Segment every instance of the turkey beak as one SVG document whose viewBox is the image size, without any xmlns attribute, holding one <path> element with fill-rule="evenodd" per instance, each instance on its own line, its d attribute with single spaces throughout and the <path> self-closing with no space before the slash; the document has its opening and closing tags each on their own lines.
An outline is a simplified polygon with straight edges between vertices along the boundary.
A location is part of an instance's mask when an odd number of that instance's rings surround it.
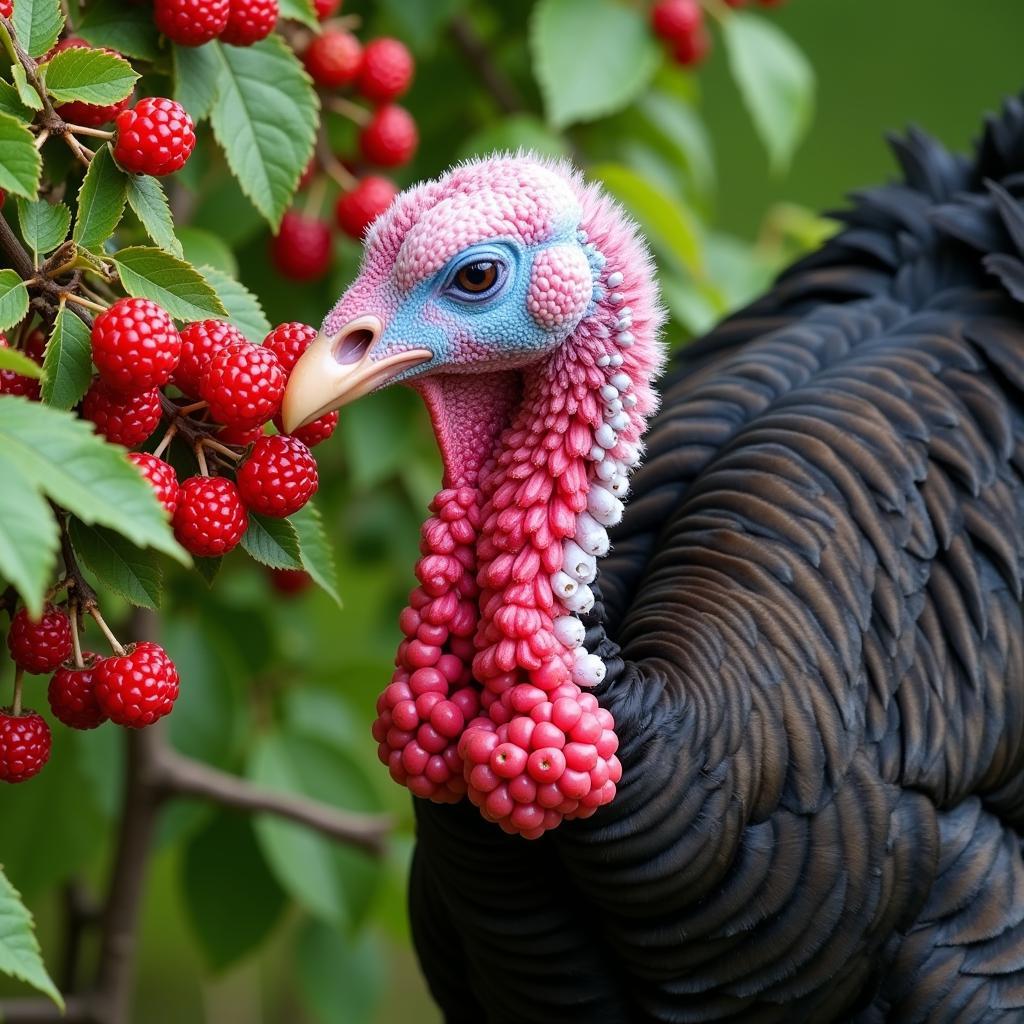
<svg viewBox="0 0 1024 1024">
<path fill-rule="evenodd" d="M 432 359 L 432 353 L 425 349 L 412 349 L 373 357 L 383 332 L 382 322 L 375 316 L 368 315 L 356 318 L 331 335 L 321 332 L 297 362 L 290 376 L 282 404 L 282 420 L 285 431 L 290 433 L 322 416 L 379 388 L 403 371 Z"/>
</svg>

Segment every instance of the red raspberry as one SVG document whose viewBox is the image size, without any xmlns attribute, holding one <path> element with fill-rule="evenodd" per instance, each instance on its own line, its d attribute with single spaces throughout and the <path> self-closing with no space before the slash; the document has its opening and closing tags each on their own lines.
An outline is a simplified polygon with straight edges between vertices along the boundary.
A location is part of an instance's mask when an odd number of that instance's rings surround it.
<svg viewBox="0 0 1024 1024">
<path fill-rule="evenodd" d="M 52 739 L 49 727 L 43 718 L 33 711 L 27 709 L 17 716 L 13 715 L 9 709 L 3 709 L 0 713 L 0 781 L 13 784 L 23 782 L 39 773 L 50 758 Z"/>
<path fill-rule="evenodd" d="M 160 387 L 167 383 L 177 365 L 181 352 L 181 339 L 170 316 L 154 302 L 140 298 L 125 298 L 117 301 L 107 310 L 97 316 L 92 329 L 92 357 L 101 378 L 111 389 L 128 394 L 136 394 Z"/>
<path fill-rule="evenodd" d="M 116 724 L 131 728 L 142 728 L 150 725 L 170 712 L 179 693 L 179 677 L 175 665 L 162 647 L 153 642 L 142 642 L 129 646 L 123 655 L 101 659 L 93 670 L 94 693 L 99 708 Z"/>
<path fill-rule="evenodd" d="M 308 448 L 312 448 L 326 440 L 333 435 L 339 421 L 339 414 L 336 410 L 324 415 L 308 424 L 293 431 L 288 435 L 303 443 Z M 280 414 L 274 417 L 274 424 L 280 434 L 285 434 Z"/>
<path fill-rule="evenodd" d="M 154 18 L 157 28 L 175 43 L 184 46 L 200 46 L 220 35 L 228 23 L 230 0 L 154 0 Z"/>
<path fill-rule="evenodd" d="M 210 413 L 215 422 L 241 428 L 253 428 L 270 420 L 279 409 L 284 392 L 286 376 L 273 352 L 260 346 L 246 342 L 228 345 L 213 357 L 200 389 L 201 397 L 208 403 Z"/>
<path fill-rule="evenodd" d="M 332 16 L 340 9 L 343 0 L 313 0 L 316 13 L 319 20 L 323 21 Z"/>
<path fill-rule="evenodd" d="M 210 319 L 189 324 L 180 331 L 182 345 L 180 359 L 171 380 L 182 392 L 191 397 L 198 396 L 202 379 L 213 356 L 228 344 L 246 342 L 245 336 L 231 324 L 224 320 Z"/>
<path fill-rule="evenodd" d="M 317 85 L 324 88 L 336 88 L 349 85 L 356 77 L 361 67 L 362 48 L 357 38 L 349 32 L 339 30 L 329 29 L 314 39 L 306 51 L 304 58 L 306 69 Z"/>
<path fill-rule="evenodd" d="M 7 644 L 12 658 L 17 665 L 29 673 L 42 674 L 53 672 L 72 653 L 72 641 L 70 621 L 62 609 L 46 604 L 40 619 L 36 622 L 30 619 L 27 609 L 23 608 L 13 616 L 7 638 Z"/>
<path fill-rule="evenodd" d="M 54 716 L 68 727 L 80 730 L 92 730 L 108 719 L 95 698 L 93 673 L 98 659 L 94 653 L 83 652 L 84 667 L 78 668 L 73 663 L 62 665 L 53 675 L 48 688 L 48 700 Z"/>
<path fill-rule="evenodd" d="M 0 210 L 2 210 L 6 201 L 6 192 L 0 188 Z"/>
<path fill-rule="evenodd" d="M 284 216 L 278 232 L 271 241 L 271 257 L 275 267 L 282 276 L 295 281 L 312 281 L 323 277 L 331 265 L 332 247 L 330 231 L 327 224 L 316 218 L 306 217 L 295 211 L 288 211 Z"/>
<path fill-rule="evenodd" d="M 65 122 L 90 127 L 98 127 L 115 119 L 118 114 L 130 105 L 132 94 L 115 104 L 104 106 L 75 101 L 56 106 L 56 111 Z M 57 53 L 70 48 L 91 48 L 87 41 L 74 37 L 69 37 L 59 42 L 47 56 L 47 60 Z M 118 51 L 105 47 L 100 49 L 105 53 L 119 57 L 123 56 Z"/>
<path fill-rule="evenodd" d="M 97 432 L 111 442 L 131 448 L 148 439 L 157 428 L 162 414 L 159 388 L 132 395 L 126 395 L 111 391 L 101 380 L 96 379 L 84 397 L 81 407 L 82 417 L 96 424 Z"/>
<path fill-rule="evenodd" d="M 193 122 L 182 106 L 173 100 L 159 97 L 146 97 L 133 107 L 119 114 L 116 119 L 116 138 L 113 153 L 119 165 L 127 172 L 157 176 L 165 176 L 180 170 L 190 157 L 196 142 Z"/>
<path fill-rule="evenodd" d="M 336 218 L 339 229 L 356 240 L 361 240 L 367 229 L 374 220 L 388 208 L 398 191 L 397 187 L 389 180 L 379 176 L 369 175 L 360 180 L 355 188 L 339 196 L 335 210 Z"/>
<path fill-rule="evenodd" d="M 264 434 L 264 425 L 260 424 L 254 427 L 224 426 L 217 434 L 217 440 L 224 444 L 244 448 L 253 443 Z"/>
<path fill-rule="evenodd" d="M 191 554 L 201 557 L 215 557 L 225 554 L 236 547 L 247 529 L 247 514 L 236 485 L 226 478 L 194 476 L 183 481 L 180 487 L 179 503 L 173 519 L 173 525 L 176 538 Z"/>
<path fill-rule="evenodd" d="M 368 99 L 377 103 L 388 103 L 403 95 L 411 85 L 414 69 L 414 60 L 404 44 L 394 38 L 382 37 L 368 43 L 364 50 L 357 85 L 359 92 Z"/>
<path fill-rule="evenodd" d="M 37 328 L 30 332 L 28 336 L 22 343 L 22 349 L 23 353 L 37 363 L 41 365 L 44 359 L 48 340 L 46 336 L 41 329 Z"/>
<path fill-rule="evenodd" d="M 294 596 L 307 590 L 312 585 L 312 578 L 306 571 L 298 569 L 276 569 L 268 569 L 268 573 L 272 587 L 279 593 L 289 597 Z"/>
<path fill-rule="evenodd" d="M 692 34 L 681 36 L 674 43 L 672 53 L 674 61 L 682 66 L 692 67 L 700 64 L 709 54 L 711 47 L 711 37 L 703 26 Z"/>
<path fill-rule="evenodd" d="M 145 452 L 128 453 L 128 459 L 138 467 L 141 473 L 150 484 L 157 498 L 167 511 L 170 517 L 174 516 L 179 503 L 180 488 L 174 468 L 168 463 L 153 454 Z"/>
<path fill-rule="evenodd" d="M 263 346 L 274 353 L 286 375 L 290 375 L 298 359 L 316 338 L 319 332 L 314 328 L 301 322 L 288 322 L 275 327 L 263 340 Z"/>
<path fill-rule="evenodd" d="M 0 0 L 0 16 L 11 18 L 13 15 L 13 0 Z"/>
<path fill-rule="evenodd" d="M 281 519 L 295 513 L 307 503 L 319 487 L 316 461 L 307 447 L 300 441 L 286 435 L 273 435 L 259 439 L 254 445 L 251 453 L 238 470 L 236 478 L 242 500 L 252 512 Z"/>
<path fill-rule="evenodd" d="M 221 42 L 237 46 L 249 46 L 268 36 L 275 26 L 279 12 L 279 0 L 230 0 L 230 12 L 227 25 L 220 35 Z"/>
<path fill-rule="evenodd" d="M 682 37 L 696 33 L 703 23 L 703 14 L 699 0 L 657 0 L 650 12 L 651 24 L 656 35 L 669 42 L 674 42 Z"/>
<path fill-rule="evenodd" d="M 415 121 L 406 109 L 397 105 L 388 105 L 379 108 L 359 135 L 360 150 L 368 162 L 385 167 L 399 166 L 411 160 L 416 151 L 419 139 Z"/>
<path fill-rule="evenodd" d="M 24 376 L 8 369 L 0 369 L 0 394 L 23 396 L 35 401 L 40 398 L 40 380 Z M 9 342 L 4 334 L 0 333 L 0 348 L 10 348 Z M 25 354 L 30 355 L 26 348 Z"/>
</svg>

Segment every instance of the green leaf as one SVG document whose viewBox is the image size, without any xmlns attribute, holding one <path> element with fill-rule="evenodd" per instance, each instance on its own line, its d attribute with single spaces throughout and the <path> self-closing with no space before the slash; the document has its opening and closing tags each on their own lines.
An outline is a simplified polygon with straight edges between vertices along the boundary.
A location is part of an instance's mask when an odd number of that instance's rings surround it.
<svg viewBox="0 0 1024 1024">
<path fill-rule="evenodd" d="M 89 527 L 73 518 L 70 528 L 72 543 L 80 559 L 95 576 L 102 587 L 112 590 L 136 607 L 156 609 L 162 600 L 163 580 L 161 571 L 154 555 L 138 548 L 113 531 L 103 527 Z"/>
<path fill-rule="evenodd" d="M 429 0 L 429 2 L 409 2 L 409 0 L 380 0 L 380 7 L 386 11 L 389 19 L 394 21 L 400 30 L 396 34 L 419 50 L 428 50 L 436 44 L 438 37 L 455 13 L 466 5 L 466 0 Z"/>
<path fill-rule="evenodd" d="M 177 237 L 184 251 L 184 258 L 203 273 L 203 267 L 208 266 L 232 277 L 238 277 L 238 266 L 234 253 L 228 244 L 215 234 L 204 229 L 190 226 L 183 226 L 177 229 Z"/>
<path fill-rule="evenodd" d="M 43 106 L 43 101 L 36 89 L 29 83 L 23 66 L 19 63 L 14 63 L 11 68 L 15 86 L 21 104 L 32 110 L 41 110 Z M 12 113 L 18 114 L 17 110 Z"/>
<path fill-rule="evenodd" d="M 112 235 L 123 215 L 130 178 L 116 166 L 109 146 L 103 145 L 96 153 L 83 179 L 78 196 L 78 212 L 73 235 L 74 241 L 84 248 L 96 249 L 102 246 Z"/>
<path fill-rule="evenodd" d="M 12 370 L 20 375 L 34 379 L 42 379 L 43 371 L 39 365 L 19 350 L 7 347 L 0 347 L 0 370 Z"/>
<path fill-rule="evenodd" d="M 10 114 L 0 114 L 0 189 L 25 198 L 34 199 L 38 190 L 41 167 L 41 157 L 34 144 L 34 138 L 22 122 Z"/>
<path fill-rule="evenodd" d="M 222 65 L 215 48 L 210 46 L 186 47 L 173 45 L 174 74 L 174 98 L 182 105 L 197 124 L 208 117 L 217 96 Z M 282 4 L 281 16 L 286 17 Z"/>
<path fill-rule="evenodd" d="M 32 120 L 32 113 L 20 99 L 18 91 L 9 83 L 0 79 L 0 113 L 9 114 L 22 121 Z M 35 94 L 36 100 L 39 100 L 38 94 Z M 15 65 L 12 68 L 21 66 Z"/>
<path fill-rule="evenodd" d="M 159 304 L 174 318 L 187 321 L 226 316 L 226 311 L 213 289 L 191 265 L 157 248 L 145 247 L 132 247 L 117 252 L 112 258 L 118 269 L 122 284 L 129 295 L 151 299 Z"/>
<path fill-rule="evenodd" d="M 6 330 L 23 320 L 28 311 L 29 303 L 28 291 L 24 282 L 16 272 L 8 269 L 0 270 L 0 331 Z"/>
<path fill-rule="evenodd" d="M 129 96 L 140 76 L 132 68 L 129 62 L 121 57 L 103 50 L 80 47 L 71 47 L 57 53 L 44 67 L 46 90 L 57 103 L 77 101 L 103 106 L 115 104 Z"/>
<path fill-rule="evenodd" d="M 280 0 L 279 11 L 279 16 L 284 19 L 297 21 L 318 32 L 320 31 L 320 24 L 311 0 Z"/>
<path fill-rule="evenodd" d="M 705 126 L 694 108 L 675 97 L 656 91 L 650 91 L 638 101 L 637 112 L 668 144 L 675 162 L 685 167 L 692 182 L 693 190 L 698 196 L 707 197 L 714 191 L 716 178 L 713 151 Z"/>
<path fill-rule="evenodd" d="M 539 0 L 533 10 L 530 25 L 530 44 L 534 73 L 540 86 L 549 123 L 556 129 L 606 116 L 624 108 L 641 93 L 654 73 L 660 61 L 659 50 L 641 11 L 611 0 Z"/>
<path fill-rule="evenodd" d="M 89 4 L 87 13 L 76 30 L 78 35 L 93 45 L 99 47 L 109 47 L 127 56 L 151 62 L 160 58 L 159 34 L 153 22 L 152 11 L 148 6 L 128 4 L 121 0 L 100 0 Z"/>
<path fill-rule="evenodd" d="M 218 575 L 222 565 L 222 556 L 216 557 L 194 557 L 193 562 L 194 566 L 209 587 L 211 586 Z"/>
<path fill-rule="evenodd" d="M 275 519 L 250 513 L 248 528 L 242 539 L 241 544 L 245 551 L 255 560 L 272 568 L 293 569 L 304 568 L 300 556 L 299 539 L 294 527 L 287 519 Z"/>
<path fill-rule="evenodd" d="M 19 0 L 14 5 L 12 20 L 16 34 L 21 45 L 32 57 L 40 57 L 53 47 L 64 25 L 64 16 L 61 9 L 60 0 Z"/>
<path fill-rule="evenodd" d="M 379 866 L 361 852 L 342 846 L 305 827 L 263 814 L 254 819 L 258 843 L 280 885 L 313 915 L 343 927 L 353 927 L 365 916 L 380 878 Z M 377 810 L 372 797 L 373 787 L 360 762 L 311 735 L 272 733 L 263 734 L 253 752 L 247 775 L 256 782 L 279 791 L 307 796 L 350 810 L 367 812 Z"/>
<path fill-rule="evenodd" d="M 37 257 L 41 253 L 48 253 L 59 246 L 67 236 L 71 221 L 71 213 L 68 207 L 62 203 L 52 205 L 44 200 L 31 201 L 20 198 L 17 203 L 19 225 L 23 239 L 28 247 Z"/>
<path fill-rule="evenodd" d="M 127 197 L 129 205 L 154 243 L 162 249 L 179 259 L 183 258 L 182 246 L 175 234 L 173 220 L 166 195 L 158 178 L 140 175 L 127 175 Z"/>
<path fill-rule="evenodd" d="M 36 489 L 87 523 L 108 526 L 141 547 L 150 547 L 166 553 L 186 566 L 191 560 L 173 538 L 164 509 L 137 468 L 126 459 L 122 449 L 108 444 L 94 434 L 89 424 L 66 412 L 38 403 L 26 402 L 12 396 L 0 396 L 0 447 L 33 483 Z"/>
<path fill-rule="evenodd" d="M 321 1024 L 371 1024 L 377 1017 L 376 1012 L 387 983 L 386 967 L 387 958 L 380 941 L 373 933 L 366 931 L 353 938 L 318 921 L 309 921 L 299 935 L 296 948 L 295 971 L 302 997 Z"/>
<path fill-rule="evenodd" d="M 775 172 L 784 171 L 809 125 L 813 110 L 815 83 L 814 72 L 808 60 L 791 39 L 771 22 L 752 14 L 735 13 L 724 21 L 724 36 L 731 70 Z"/>
<path fill-rule="evenodd" d="M 64 1004 L 63 998 L 46 971 L 35 934 L 32 916 L 22 902 L 20 895 L 0 868 L 0 972 L 23 981 L 47 996 L 63 1010 Z"/>
<path fill-rule="evenodd" d="M 42 388 L 42 400 L 57 409 L 70 409 L 78 403 L 87 391 L 91 381 L 91 342 L 89 329 L 73 311 L 64 306 L 59 310 L 47 347 L 43 367 L 45 378 Z"/>
<path fill-rule="evenodd" d="M 289 521 L 295 529 L 299 539 L 302 566 L 319 586 L 341 607 L 342 603 L 338 590 L 337 576 L 333 552 L 327 539 L 319 509 L 310 501 L 298 512 L 289 517 Z"/>
<path fill-rule="evenodd" d="M 313 152 L 319 103 L 309 78 L 293 51 L 275 34 L 246 48 L 214 45 L 222 62 L 219 93 L 210 115 L 214 133 L 241 188 L 274 229 L 278 226 Z"/>
<path fill-rule="evenodd" d="M 270 871 L 256 841 L 251 823 L 238 813 L 220 812 L 193 838 L 184 851 L 182 877 L 185 906 L 195 934 L 212 968 L 222 971 L 263 944 L 287 905 L 285 894 Z"/>
<path fill-rule="evenodd" d="M 229 320 L 251 341 L 256 344 L 261 344 L 271 329 L 271 325 L 267 318 L 257 297 L 235 279 L 210 266 L 200 266 L 200 271 L 209 283 L 216 289 L 217 293 L 228 312 Z"/>
</svg>

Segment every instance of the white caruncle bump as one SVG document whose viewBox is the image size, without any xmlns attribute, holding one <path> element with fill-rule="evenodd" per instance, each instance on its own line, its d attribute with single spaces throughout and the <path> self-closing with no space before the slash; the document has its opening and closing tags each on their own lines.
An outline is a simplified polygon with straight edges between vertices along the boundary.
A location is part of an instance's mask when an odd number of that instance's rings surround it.
<svg viewBox="0 0 1024 1024">
<path fill-rule="evenodd" d="M 624 297 L 621 293 L 617 292 L 612 292 L 608 297 L 609 302 L 614 305 L 622 303 Z"/>
<path fill-rule="evenodd" d="M 612 417 L 607 421 L 613 430 L 620 432 L 626 429 L 630 423 L 630 418 L 625 412 L 621 410 L 621 403 L 618 403 L 620 407 Z"/>
<path fill-rule="evenodd" d="M 610 379 L 608 383 L 620 393 L 630 389 L 632 382 L 630 377 L 626 373 L 620 372 L 613 375 Z"/>
<path fill-rule="evenodd" d="M 610 356 L 608 365 L 613 368 L 617 368 L 623 365 L 624 359 L 621 353 L 616 352 Z"/>
<path fill-rule="evenodd" d="M 582 688 L 589 688 L 599 685 L 604 679 L 607 671 L 604 663 L 600 657 L 594 654 L 578 650 L 572 669 L 572 677 L 574 682 Z"/>
<path fill-rule="evenodd" d="M 621 500 L 627 495 L 629 488 L 629 483 L 627 475 L 616 468 L 613 476 L 608 480 L 608 487 L 611 492 Z"/>
<path fill-rule="evenodd" d="M 601 385 L 600 391 L 601 397 L 607 402 L 609 402 L 619 398 L 619 391 L 616 387 L 609 383 Z"/>
<path fill-rule="evenodd" d="M 610 547 L 610 543 L 607 532 L 603 526 L 588 512 L 584 511 L 578 515 L 575 541 L 584 551 L 599 557 L 606 555 Z"/>
<path fill-rule="evenodd" d="M 563 571 L 581 583 L 591 583 L 597 578 L 597 564 L 595 556 L 583 550 L 575 541 L 570 539 L 564 542 L 563 551 Z"/>
<path fill-rule="evenodd" d="M 621 272 L 616 271 L 608 275 L 606 283 L 611 288 L 616 288 L 622 284 L 624 278 Z"/>
<path fill-rule="evenodd" d="M 624 510 L 622 502 L 606 488 L 593 485 L 588 493 L 588 511 L 598 523 L 605 527 L 617 525 L 621 521 Z"/>
<path fill-rule="evenodd" d="M 580 585 L 573 593 L 562 598 L 562 602 L 568 611 L 582 614 L 588 612 L 593 608 L 595 601 L 594 594 L 588 585 Z"/>
<path fill-rule="evenodd" d="M 597 478 L 607 482 L 613 480 L 620 470 L 615 460 L 607 458 L 597 463 L 595 470 Z"/>
<path fill-rule="evenodd" d="M 604 460 L 606 454 L 605 449 L 595 444 L 592 448 L 589 454 L 591 460 L 598 463 Z"/>
<path fill-rule="evenodd" d="M 595 440 L 598 445 L 605 449 L 611 449 L 617 444 L 617 437 L 614 430 L 608 424 L 602 423 L 595 432 Z"/>
<path fill-rule="evenodd" d="M 623 445 L 621 453 L 622 462 L 629 467 L 636 466 L 641 460 L 641 451 L 637 446 L 627 443 Z"/>
<path fill-rule="evenodd" d="M 571 577 L 564 570 L 560 570 L 551 577 L 551 584 L 553 593 L 565 601 L 577 593 L 580 587 L 579 582 Z"/>
<path fill-rule="evenodd" d="M 616 427 L 613 421 L 614 418 L 622 414 L 623 406 L 622 402 L 618 397 L 605 403 L 604 410 L 605 419 L 613 426 L 613 429 L 622 430 L 629 421 L 627 416 L 626 423 L 622 426 Z"/>
<path fill-rule="evenodd" d="M 618 333 L 617 338 L 617 343 L 622 347 L 631 347 L 635 342 L 635 337 L 630 331 L 626 330 Z"/>
<path fill-rule="evenodd" d="M 633 409 L 638 404 L 638 400 L 636 396 L 631 394 L 623 395 L 622 401 L 624 408 L 628 410 Z"/>
<path fill-rule="evenodd" d="M 580 648 L 585 640 L 585 628 L 581 620 L 574 615 L 563 615 L 553 621 L 553 631 L 557 640 L 568 648 Z"/>
<path fill-rule="evenodd" d="M 602 354 L 596 361 L 596 366 L 603 368 L 609 366 L 611 361 L 611 356 L 607 354 Z"/>
</svg>

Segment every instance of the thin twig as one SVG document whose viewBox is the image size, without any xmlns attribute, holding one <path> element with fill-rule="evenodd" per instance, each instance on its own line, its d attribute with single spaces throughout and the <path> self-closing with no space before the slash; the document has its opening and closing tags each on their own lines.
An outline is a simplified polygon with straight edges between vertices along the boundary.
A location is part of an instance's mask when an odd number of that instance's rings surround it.
<svg viewBox="0 0 1024 1024">
<path fill-rule="evenodd" d="M 327 108 L 345 117 L 361 127 L 367 125 L 373 116 L 367 109 L 341 96 L 331 96 L 324 101 Z"/>
<path fill-rule="evenodd" d="M 94 604 L 86 609 L 102 631 L 112 649 L 118 657 L 124 656 L 126 651 L 108 625 L 99 610 Z"/>
<path fill-rule="evenodd" d="M 84 307 L 98 313 L 106 312 L 107 307 L 99 303 L 69 292 L 64 294 L 67 301 Z"/>
<path fill-rule="evenodd" d="M 17 666 L 15 673 L 13 691 L 13 698 L 11 708 L 11 713 L 14 717 L 18 717 L 21 713 L 22 707 L 24 670 L 21 666 Z"/>
<path fill-rule="evenodd" d="M 100 129 L 69 123 L 65 122 L 67 130 L 73 133 L 99 138 L 105 140 L 109 140 L 114 137 L 114 133 Z"/>
<path fill-rule="evenodd" d="M 80 634 L 79 605 L 77 600 L 73 598 L 69 603 L 69 614 L 71 625 L 71 630 L 74 660 L 76 667 L 80 669 L 84 667 L 84 661 L 82 655 Z"/>
<path fill-rule="evenodd" d="M 160 458 L 164 452 L 170 445 L 178 429 L 176 422 L 172 422 L 165 433 L 159 444 L 153 453 L 154 457 Z"/>
<path fill-rule="evenodd" d="M 342 165 L 333 152 L 322 126 L 316 141 L 316 151 L 317 159 L 326 174 L 330 177 L 346 192 L 354 190 L 358 184 L 358 180 Z"/>
<path fill-rule="evenodd" d="M 238 461 L 243 457 L 241 453 L 236 452 L 211 437 L 206 437 L 200 443 L 201 446 L 209 448 L 221 454 L 234 461 Z"/>
</svg>

